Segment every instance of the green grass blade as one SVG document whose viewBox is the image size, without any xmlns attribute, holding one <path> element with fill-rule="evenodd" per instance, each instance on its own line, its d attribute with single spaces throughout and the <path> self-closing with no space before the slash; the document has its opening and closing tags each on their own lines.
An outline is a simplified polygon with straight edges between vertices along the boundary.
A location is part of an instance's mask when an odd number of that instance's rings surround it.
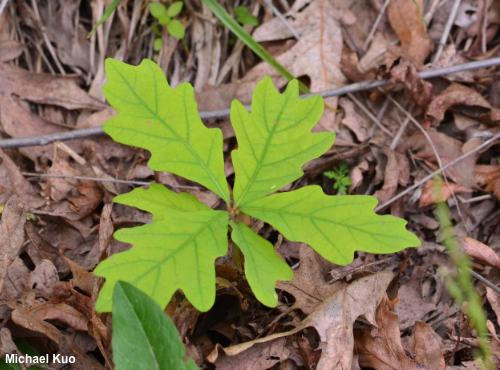
<svg viewBox="0 0 500 370">
<path fill-rule="evenodd" d="M 88 35 L 87 38 L 89 38 L 97 28 L 98 27 L 106 21 L 116 9 L 119 4 L 121 0 L 114 0 L 112 3 L 105 12 L 102 17 L 96 24 L 92 29 Z"/>
<path fill-rule="evenodd" d="M 237 21 L 232 18 L 217 2 L 216 0 L 202 0 L 223 24 L 227 27 L 263 60 L 273 67 L 276 71 L 289 80 L 293 80 L 295 77 L 285 68 L 271 55 L 240 26 Z M 311 93 L 311 91 L 303 84 L 299 82 L 299 87 L 302 92 L 307 93 Z"/>
</svg>

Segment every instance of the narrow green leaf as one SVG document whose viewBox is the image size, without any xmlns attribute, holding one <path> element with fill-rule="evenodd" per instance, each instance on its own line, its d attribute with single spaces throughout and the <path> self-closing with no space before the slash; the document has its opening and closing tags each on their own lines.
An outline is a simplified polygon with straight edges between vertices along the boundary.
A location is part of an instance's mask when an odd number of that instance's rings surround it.
<svg viewBox="0 0 500 370">
<path fill-rule="evenodd" d="M 170 18 L 172 18 L 178 15 L 181 11 L 183 7 L 184 3 L 181 1 L 176 1 L 170 5 L 168 9 L 167 14 Z"/>
<path fill-rule="evenodd" d="M 154 42 L 153 49 L 156 51 L 160 51 L 163 46 L 163 39 L 161 38 L 156 38 Z"/>
<path fill-rule="evenodd" d="M 162 310 L 155 301 L 139 290 L 127 283 L 119 281 L 114 288 L 112 320 L 113 330 L 112 344 L 114 361 L 116 370 L 156 369 L 161 370 L 192 370 L 199 369 L 191 358 L 184 362 L 185 350 L 175 326 L 169 317 Z"/>
<path fill-rule="evenodd" d="M 245 257 L 245 274 L 252 290 L 259 301 L 269 307 L 275 307 L 278 301 L 278 297 L 275 290 L 276 280 L 291 280 L 293 277 L 293 272 L 290 267 L 275 254 L 271 243 L 258 235 L 246 225 L 243 223 L 236 223 L 230 220 L 230 224 L 233 229 L 231 236 L 232 239 L 242 251 Z"/>
<path fill-rule="evenodd" d="M 108 102 L 117 110 L 118 115 L 106 122 L 103 128 L 115 141 L 149 150 L 152 156 L 148 164 L 153 170 L 171 172 L 199 183 L 218 194 L 223 200 L 229 203 L 229 190 L 225 176 L 222 146 L 223 141 L 221 129 L 207 129 L 199 117 L 195 100 L 193 87 L 185 82 L 173 90 L 168 84 L 161 68 L 156 63 L 145 59 L 137 68 L 112 59 L 106 59 L 106 73 L 108 81 L 103 90 Z"/>
<path fill-rule="evenodd" d="M 185 34 L 185 30 L 184 26 L 180 21 L 176 20 L 172 20 L 168 23 L 167 28 L 168 32 L 174 37 L 178 39 L 179 39 L 183 38 Z"/>
<path fill-rule="evenodd" d="M 372 211 L 377 203 L 376 198 L 369 196 L 326 196 L 320 186 L 308 186 L 291 192 L 275 194 L 252 202 L 240 208 L 243 212 L 269 223 L 275 227 L 289 240 L 307 243 L 325 258 L 336 264 L 343 265 L 349 264 L 353 259 L 354 251 L 360 250 L 372 253 L 393 253 L 409 247 L 415 247 L 421 244 L 416 236 L 405 229 L 406 221 L 389 215 L 380 216 Z"/>
<path fill-rule="evenodd" d="M 102 17 L 91 30 L 87 37 L 88 38 L 94 33 L 97 28 L 107 20 L 116 9 L 119 4 L 121 0 L 114 0 L 105 12 Z"/>
<path fill-rule="evenodd" d="M 237 17 L 237 21 L 242 24 L 247 24 L 252 26 L 256 26 L 259 24 L 257 19 L 246 7 L 242 6 L 239 6 L 234 9 L 234 12 Z"/>
<path fill-rule="evenodd" d="M 149 4 L 149 8 L 150 14 L 154 17 L 158 19 L 158 18 L 167 14 L 167 10 L 165 6 L 163 4 L 155 2 L 153 2 Z"/>
<path fill-rule="evenodd" d="M 162 308 L 166 306 L 174 292 L 181 288 L 188 300 L 200 311 L 208 311 L 215 301 L 215 259 L 226 254 L 228 246 L 227 234 L 228 228 L 228 212 L 214 210 L 189 212 L 171 210 L 163 213 L 163 217 L 154 223 L 128 229 L 119 229 L 114 235 L 117 240 L 132 244 L 136 246 L 127 251 L 114 255 L 100 263 L 94 271 L 95 274 L 106 278 L 106 282 L 101 291 L 96 306 L 97 311 L 110 311 L 112 291 L 115 283 L 120 280 L 129 282 L 153 298 Z"/>
<path fill-rule="evenodd" d="M 289 80 L 293 80 L 294 76 L 285 68 L 256 41 L 252 37 L 252 36 L 241 27 L 236 20 L 235 20 L 218 4 L 216 0 L 202 0 L 202 2 L 206 4 L 218 19 L 232 32 L 263 60 L 273 67 L 276 71 Z M 309 89 L 304 84 L 300 83 L 299 84 L 300 91 L 307 93 L 311 93 Z"/>
<path fill-rule="evenodd" d="M 195 197 L 187 192 L 183 192 L 179 194 L 172 191 L 163 185 L 151 183 L 148 190 L 137 188 L 128 193 L 116 196 L 113 200 L 114 202 L 131 206 L 152 213 L 154 222 L 162 220 L 164 212 L 175 211 L 189 212 L 204 211 L 209 211 L 211 208 L 203 204 Z"/>
<path fill-rule="evenodd" d="M 331 147 L 335 137 L 334 133 L 325 132 L 311 134 L 311 130 L 321 116 L 324 108 L 322 97 L 316 96 L 306 99 L 299 98 L 296 80 L 290 82 L 286 90 L 282 95 L 278 93 L 269 77 L 265 77 L 257 86 L 253 94 L 251 114 L 249 113 L 239 101 L 234 100 L 231 109 L 231 119 L 238 142 L 238 149 L 232 152 L 232 158 L 236 176 L 234 189 L 235 207 L 242 206 L 256 199 L 274 192 L 297 179 L 304 174 L 301 168 L 306 162 L 318 157 Z"/>
</svg>

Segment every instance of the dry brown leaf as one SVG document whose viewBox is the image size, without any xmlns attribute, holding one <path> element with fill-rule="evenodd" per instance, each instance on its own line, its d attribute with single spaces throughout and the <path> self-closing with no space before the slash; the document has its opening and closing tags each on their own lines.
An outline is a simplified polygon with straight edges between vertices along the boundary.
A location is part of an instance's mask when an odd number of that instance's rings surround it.
<svg viewBox="0 0 500 370">
<path fill-rule="evenodd" d="M 342 29 L 339 20 L 343 20 L 344 24 L 349 25 L 356 21 L 354 16 L 349 10 L 345 10 L 335 7 L 330 0 L 297 0 L 289 12 L 284 15 L 301 36 L 299 41 L 289 50 L 278 56 L 276 60 L 293 75 L 298 77 L 306 75 L 311 79 L 310 90 L 316 92 L 344 85 L 348 82 L 340 69 L 341 55 L 343 47 Z M 288 80 L 280 75 L 276 70 L 267 63 L 262 62 L 250 70 L 242 80 L 237 92 L 237 98 L 245 104 L 251 102 L 251 95 L 257 83 L 265 76 L 270 76 L 278 89 L 287 84 Z M 256 41 L 270 41 L 292 37 L 289 31 L 277 17 L 254 30 L 253 37 Z M 335 112 L 329 109 L 325 109 L 323 116 L 313 130 L 318 131 L 339 131 L 334 121 Z M 324 99 L 325 104 L 332 108 L 337 108 L 337 96 Z"/>
<path fill-rule="evenodd" d="M 400 81 L 404 84 L 405 90 L 405 95 L 410 98 L 419 106 L 425 109 L 431 101 L 433 97 L 433 87 L 431 83 L 420 78 L 417 69 L 408 61 L 402 61 L 401 63 L 391 69 L 390 73 L 392 82 Z"/>
<path fill-rule="evenodd" d="M 432 131 L 427 131 L 428 135 L 433 143 L 444 167 L 446 165 L 465 153 L 467 149 L 466 145 L 459 141 L 443 133 Z M 475 179 L 475 166 L 477 158 L 477 154 L 473 154 L 452 166 L 445 171 L 446 175 L 452 178 L 457 183 L 465 187 L 473 188 L 477 186 Z M 418 132 L 408 139 L 408 145 L 414 153 L 416 157 L 426 160 L 432 166 L 436 168 L 437 160 L 433 150 L 428 141 L 422 133 Z"/>
<path fill-rule="evenodd" d="M 18 42 L 13 40 L 8 40 L 10 41 L 6 41 L 0 42 L 0 63 L 3 62 L 9 61 L 15 59 L 19 57 L 25 49 L 24 45 Z"/>
<path fill-rule="evenodd" d="M 391 26 L 396 34 L 401 43 L 401 47 L 402 55 L 419 66 L 421 66 L 427 57 L 433 49 L 433 43 L 426 31 L 422 21 L 419 9 L 424 9 L 422 0 L 391 0 L 387 8 L 387 13 Z"/>
<path fill-rule="evenodd" d="M 376 314 L 376 323 L 378 330 L 374 328 L 371 334 L 364 330 L 355 330 L 354 334 L 357 347 L 357 351 L 361 367 L 369 367 L 378 370 L 392 370 L 396 369 L 403 370 L 422 370 L 423 366 L 407 357 L 401 343 L 400 332 L 398 324 L 398 316 L 393 312 L 394 306 L 398 300 L 390 301 L 385 297 L 378 307 Z"/>
<path fill-rule="evenodd" d="M 72 204 L 71 208 L 83 218 L 93 212 L 98 205 L 103 201 L 104 193 L 98 184 L 94 181 L 81 180 L 82 185 L 78 186 L 78 190 L 84 197 L 72 197 L 68 198 Z"/>
<path fill-rule="evenodd" d="M 361 142 L 365 141 L 369 136 L 369 130 L 372 125 L 371 121 L 368 121 L 363 115 L 359 114 L 354 103 L 349 99 L 342 96 L 339 100 L 339 105 L 344 110 L 344 116 L 340 122 L 347 127 L 353 132 L 354 132 L 358 140 Z"/>
<path fill-rule="evenodd" d="M 68 258 L 61 256 L 68 264 L 70 266 L 73 277 L 71 281 L 73 287 L 77 287 L 82 290 L 91 296 L 96 282 L 103 279 L 88 271 L 83 267 L 74 262 Z"/>
<path fill-rule="evenodd" d="M 47 302 L 38 306 L 26 313 L 27 314 L 37 321 L 54 320 L 58 320 L 64 322 L 77 330 L 86 331 L 88 322 L 84 315 L 74 308 L 64 303 L 55 303 Z"/>
<path fill-rule="evenodd" d="M 101 214 L 99 228 L 99 251 L 100 257 L 106 251 L 108 247 L 112 240 L 112 235 L 114 230 L 112 218 L 111 217 L 113 205 L 112 203 L 108 203 L 104 205 Z"/>
<path fill-rule="evenodd" d="M 295 300 L 293 307 L 295 309 L 299 309 L 306 314 L 310 314 L 316 309 L 318 305 L 342 287 L 342 283 L 327 283 L 322 275 L 315 251 L 310 247 L 303 243 L 300 247 L 300 266 L 295 270 L 293 279 L 289 281 L 277 280 L 276 288 L 283 290 L 294 296 Z"/>
<path fill-rule="evenodd" d="M 488 287 L 486 287 L 486 296 L 491 306 L 495 313 L 497 318 L 497 322 L 500 322 L 500 293 L 499 293 L 492 289 Z"/>
<path fill-rule="evenodd" d="M 423 207 L 432 204 L 436 204 L 437 198 L 441 199 L 438 201 L 445 201 L 449 198 L 454 194 L 465 192 L 473 192 L 473 189 L 467 188 L 455 183 L 439 181 L 435 180 L 429 180 L 423 185 L 419 203 L 419 207 Z M 436 191 L 440 195 L 436 196 Z"/>
<path fill-rule="evenodd" d="M 455 105 L 459 105 L 476 106 L 485 108 L 489 111 L 491 107 L 487 100 L 475 90 L 460 84 L 453 83 L 438 95 L 434 99 L 429 105 L 426 111 L 426 115 L 434 117 L 440 122 L 443 120 L 446 112 L 449 108 Z"/>
<path fill-rule="evenodd" d="M 443 370 L 447 367 L 440 347 L 439 338 L 429 325 L 423 322 L 417 322 L 415 326 L 414 338 L 415 344 L 414 348 L 415 352 L 415 361 L 423 365 L 428 369 L 439 370 Z"/>
<path fill-rule="evenodd" d="M 375 325 L 375 314 L 378 304 L 383 298 L 388 285 L 393 278 L 393 273 L 387 270 L 357 280 L 339 289 L 322 303 L 305 319 L 294 329 L 287 332 L 274 334 L 267 337 L 261 338 L 234 346 L 222 349 L 224 354 L 228 356 L 236 356 L 241 355 L 255 345 L 268 342 L 294 334 L 312 325 L 317 331 L 322 342 L 326 343 L 316 370 L 333 370 L 350 369 L 352 364 L 354 344 L 353 331 L 353 323 L 361 314 L 371 323 Z M 217 346 L 207 358 L 211 363 L 216 363 L 220 350 Z"/>
<path fill-rule="evenodd" d="M 496 165 L 476 165 L 475 176 L 477 182 L 481 185 L 486 185 L 485 191 L 489 192 L 494 193 L 497 198 L 500 199 L 500 164 Z"/>
<path fill-rule="evenodd" d="M 9 156 L 0 149 L 0 204 L 5 204 L 10 197 L 14 194 L 25 204 L 28 204 L 33 210 L 42 206 L 47 202 L 44 199 L 37 195 L 31 184 L 20 173 L 19 169 Z"/>
<path fill-rule="evenodd" d="M 373 196 L 378 199 L 379 203 L 380 204 L 384 203 L 393 197 L 397 190 L 398 185 L 407 186 L 409 179 L 409 172 L 410 166 L 407 157 L 386 147 L 382 147 L 381 151 L 387 159 L 384 174 L 384 183 L 381 189 L 376 191 Z"/>
<path fill-rule="evenodd" d="M 10 354 L 18 352 L 17 348 L 12 339 L 11 333 L 8 328 L 3 327 L 0 331 L 0 357 L 4 357 L 6 354 Z"/>
<path fill-rule="evenodd" d="M 63 335 L 56 327 L 51 324 L 44 321 L 36 320 L 23 309 L 20 308 L 13 310 L 11 316 L 14 323 L 29 330 L 43 334 L 56 343 L 59 343 Z"/>
<path fill-rule="evenodd" d="M 436 305 L 425 301 L 422 295 L 422 282 L 426 269 L 421 266 L 415 266 L 411 276 L 410 280 L 399 288 L 398 295 L 400 300 L 396 312 L 399 317 L 399 325 L 402 330 L 406 329 L 415 325 L 415 322 L 423 319 L 426 314 L 431 311 L 436 309 Z"/>
<path fill-rule="evenodd" d="M 460 245 L 466 254 L 470 256 L 480 260 L 492 266 L 499 267 L 500 269 L 500 257 L 488 246 L 472 238 L 468 237 L 463 237 L 459 239 Z"/>
<path fill-rule="evenodd" d="M 3 291 L 6 275 L 7 277 L 7 269 L 17 257 L 25 239 L 25 235 L 24 226 L 26 222 L 26 212 L 17 196 L 13 195 L 6 204 L 2 212 L 2 216 L 0 224 L 0 296 Z"/>
</svg>

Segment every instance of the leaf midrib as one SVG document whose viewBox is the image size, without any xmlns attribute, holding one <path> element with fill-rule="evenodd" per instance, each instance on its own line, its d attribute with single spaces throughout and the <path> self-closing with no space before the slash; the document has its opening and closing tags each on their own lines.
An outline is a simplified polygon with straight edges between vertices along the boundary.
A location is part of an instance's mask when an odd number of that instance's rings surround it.
<svg viewBox="0 0 500 370">
<path fill-rule="evenodd" d="M 257 166 L 242 193 L 237 203 L 234 207 L 236 210 L 240 204 L 243 200 L 261 169 L 263 162 L 267 155 L 268 150 L 273 137 L 278 126 L 284 110 L 288 102 L 292 95 L 287 93 L 285 101 L 279 114 L 276 120 L 276 124 L 273 125 L 265 144 L 264 149 L 261 156 L 258 161 Z M 263 104 L 263 111 L 265 117 L 266 107 L 266 103 L 267 89 L 266 89 L 262 100 Z"/>
<path fill-rule="evenodd" d="M 224 201 L 229 204 L 229 201 L 226 197 L 225 193 L 216 179 L 212 173 L 198 155 L 191 147 L 188 143 L 181 138 L 176 132 L 172 130 L 162 118 L 160 118 L 158 114 L 152 110 L 136 92 L 132 87 L 128 81 L 113 64 L 111 64 L 115 70 L 122 79 L 129 89 L 133 94 L 159 122 L 171 132 L 179 141 L 183 143 L 186 148 L 192 153 L 194 157 L 198 160 L 202 167 L 219 190 L 222 195 Z M 155 87 L 155 105 L 158 106 L 157 95 L 157 82 L 156 78 L 153 78 Z M 185 109 L 186 122 L 190 122 L 187 116 L 187 109 Z M 187 125 L 187 129 L 189 132 L 189 125 Z M 184 108 L 187 108 L 184 101 Z M 148 63 L 149 68 L 151 69 L 151 67 Z M 154 70 L 153 75 L 154 77 Z"/>
</svg>

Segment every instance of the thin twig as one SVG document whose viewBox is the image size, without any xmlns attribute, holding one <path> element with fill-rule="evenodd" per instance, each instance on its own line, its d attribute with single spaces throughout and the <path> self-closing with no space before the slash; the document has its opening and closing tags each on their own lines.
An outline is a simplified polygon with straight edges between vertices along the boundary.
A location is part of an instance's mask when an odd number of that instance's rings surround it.
<svg viewBox="0 0 500 370">
<path fill-rule="evenodd" d="M 299 40 L 300 39 L 300 35 L 298 33 L 286 19 L 281 13 L 273 4 L 271 1 L 267 0 L 263 0 L 264 4 L 272 10 L 272 11 L 275 15 L 284 25 L 291 33 L 295 39 Z"/>
<path fill-rule="evenodd" d="M 1 17 L 5 8 L 7 4 L 8 0 L 2 0 L 1 4 L 0 5 L 0 17 Z"/>
<path fill-rule="evenodd" d="M 388 129 L 384 127 L 382 123 L 378 120 L 378 118 L 369 111 L 354 95 L 350 93 L 347 93 L 348 97 L 369 117 L 380 129 L 390 137 L 393 138 L 394 136 Z"/>
<path fill-rule="evenodd" d="M 500 133 L 498 133 L 477 147 L 461 156 L 439 169 L 430 174 L 418 182 L 379 206 L 375 207 L 375 213 L 391 204 L 395 201 L 422 185 L 427 181 L 431 179 L 445 170 L 454 165 L 473 154 L 487 147 L 487 146 L 500 139 Z"/>
<path fill-rule="evenodd" d="M 488 287 L 494 290 L 498 293 L 500 294 L 500 288 L 495 285 L 488 280 L 471 269 L 469 269 L 470 273 L 478 280 Z"/>
<path fill-rule="evenodd" d="M 150 182 L 146 182 L 129 180 L 121 180 L 104 178 L 100 178 L 80 176 L 65 175 L 45 174 L 22 172 L 21 171 L 21 175 L 26 176 L 45 178 L 69 178 L 73 179 L 90 181 L 120 183 L 125 184 L 142 186 L 146 186 L 151 184 Z M 199 190 L 199 187 L 193 186 L 171 185 L 167 185 L 174 188 L 185 189 Z"/>
<path fill-rule="evenodd" d="M 433 64 L 436 64 L 439 60 L 446 43 L 448 37 L 458 12 L 459 7 L 461 2 L 461 0 L 455 0 L 443 32 L 443 33 L 439 42 L 438 49 L 435 54 L 433 60 Z"/>
<path fill-rule="evenodd" d="M 96 127 L 54 134 L 32 137 L 9 139 L 0 140 L 0 148 L 8 149 L 31 146 L 47 145 L 57 140 L 64 141 L 90 137 L 104 134 L 102 127 Z M 484 60 L 471 62 L 455 66 L 417 73 L 421 79 L 427 79 L 460 72 L 484 68 L 494 67 L 500 65 L 500 57 Z M 317 95 L 321 96 L 324 98 L 343 95 L 350 93 L 391 85 L 395 85 L 388 80 L 376 80 L 374 81 L 367 81 L 356 83 L 341 87 L 327 90 L 317 93 L 301 95 L 301 98 L 306 98 Z M 205 111 L 199 112 L 200 118 L 204 120 L 226 118 L 230 116 L 230 109 L 222 109 L 224 110 Z M 250 106 L 245 106 L 246 110 L 250 110 Z"/>
<path fill-rule="evenodd" d="M 366 52 L 376 31 L 385 12 L 385 11 L 391 0 L 385 0 L 384 4 L 383 4 L 379 13 L 374 23 L 366 40 L 362 48 L 363 52 Z"/>
</svg>

